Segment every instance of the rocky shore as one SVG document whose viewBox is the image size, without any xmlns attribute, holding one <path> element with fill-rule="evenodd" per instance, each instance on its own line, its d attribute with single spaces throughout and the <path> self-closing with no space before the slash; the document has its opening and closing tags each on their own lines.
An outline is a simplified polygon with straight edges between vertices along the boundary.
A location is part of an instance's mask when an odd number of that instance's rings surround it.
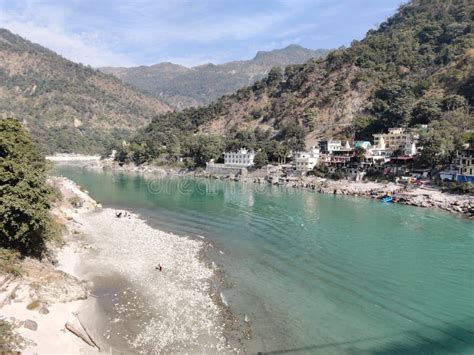
<svg viewBox="0 0 474 355">
<path fill-rule="evenodd" d="M 0 316 L 13 325 L 15 333 L 22 337 L 18 350 L 34 353 L 85 353 L 100 352 L 121 353 L 161 353 L 165 352 L 238 353 L 243 351 L 239 339 L 229 337 L 226 332 L 226 322 L 232 321 L 229 312 L 219 299 L 218 292 L 214 286 L 215 267 L 201 259 L 204 248 L 213 247 L 204 242 L 163 232 L 151 227 L 137 215 L 124 211 L 103 208 L 75 183 L 65 178 L 51 178 L 50 183 L 58 188 L 63 196 L 60 204 L 54 208 L 53 215 L 65 225 L 65 247 L 51 247 L 48 259 L 41 261 L 27 259 L 22 262 L 22 272 L 20 277 L 1 275 Z M 78 336 L 71 329 L 84 336 Z"/>
<path fill-rule="evenodd" d="M 83 316 L 80 311 L 81 307 L 89 300 L 92 284 L 78 277 L 76 270 L 81 261 L 78 249 L 82 249 L 81 245 L 82 241 L 78 232 L 79 225 L 73 216 L 73 208 L 68 200 L 73 194 L 60 188 L 66 195 L 62 200 L 55 203 L 52 213 L 56 223 L 62 226 L 65 246 L 60 246 L 56 243 L 49 245 L 47 256 L 42 260 L 27 258 L 20 262 L 20 275 L 0 274 L 0 316 L 12 326 L 13 332 L 17 335 L 16 350 L 28 353 L 90 353 L 99 351 L 95 346 L 91 346 L 67 328 L 71 329 L 88 339 L 81 320 Z M 84 200 L 82 211 L 95 209 L 98 205 L 80 189 L 75 196 Z M 50 183 L 55 184 L 51 179 Z"/>
<path fill-rule="evenodd" d="M 342 195 L 358 196 L 379 199 L 388 193 L 392 195 L 395 199 L 396 203 L 418 207 L 429 208 L 436 208 L 455 213 L 459 213 L 470 218 L 474 218 L 474 196 L 470 195 L 457 195 L 442 192 L 434 187 L 426 186 L 407 188 L 406 185 L 393 183 L 363 182 L 357 182 L 344 180 L 336 181 L 322 178 L 310 177 L 303 177 L 295 180 L 287 180 L 283 179 L 273 183 L 286 187 L 301 188 L 309 189 L 320 193 Z M 252 180 L 255 183 L 271 183 L 268 179 L 256 178 Z"/>
</svg>

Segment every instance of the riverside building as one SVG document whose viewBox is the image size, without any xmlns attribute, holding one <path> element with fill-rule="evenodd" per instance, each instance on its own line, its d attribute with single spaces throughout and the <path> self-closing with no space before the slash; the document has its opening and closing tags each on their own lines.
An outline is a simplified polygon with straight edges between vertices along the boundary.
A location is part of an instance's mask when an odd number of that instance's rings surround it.
<svg viewBox="0 0 474 355">
<path fill-rule="evenodd" d="M 320 156 L 320 152 L 318 148 L 313 147 L 307 152 L 299 152 L 295 153 L 294 158 L 294 166 L 297 171 L 306 172 L 311 170 L 318 164 Z"/>
<path fill-rule="evenodd" d="M 250 151 L 244 148 L 240 148 L 237 152 L 224 152 L 224 165 L 231 167 L 250 167 L 254 165 L 254 161 L 255 153 L 254 151 Z"/>
<path fill-rule="evenodd" d="M 390 128 L 388 133 L 373 134 L 374 142 L 374 146 L 380 149 L 388 150 L 392 152 L 399 151 L 403 152 L 403 156 L 414 156 L 417 152 L 415 138 L 412 134 L 408 132 L 403 128 Z"/>
</svg>

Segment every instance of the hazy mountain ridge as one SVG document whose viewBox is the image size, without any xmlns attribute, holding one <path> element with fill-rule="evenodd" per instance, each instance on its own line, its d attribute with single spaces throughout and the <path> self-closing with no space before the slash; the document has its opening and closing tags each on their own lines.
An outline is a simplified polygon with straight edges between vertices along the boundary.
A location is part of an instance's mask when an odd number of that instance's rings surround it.
<svg viewBox="0 0 474 355">
<path fill-rule="evenodd" d="M 168 105 L 154 98 L 144 95 L 112 76 L 65 59 L 52 51 L 12 33 L 5 29 L 0 29 L 0 116 L 17 118 L 29 129 L 36 141 L 49 151 L 86 151 L 96 150 L 111 137 L 145 125 L 157 114 L 170 110 Z"/>
<path fill-rule="evenodd" d="M 283 67 L 290 64 L 301 64 L 313 58 L 319 58 L 327 54 L 329 50 L 310 50 L 297 45 L 290 45 L 285 48 L 269 51 L 260 51 L 253 59 L 237 61 L 217 65 L 209 63 L 189 68 L 171 63 L 161 63 L 150 66 L 142 66 L 130 68 L 118 68 L 110 67 L 98 68 L 103 72 L 115 75 L 123 81 L 146 93 L 148 93 L 165 101 L 177 109 L 208 104 L 225 94 L 229 94 L 262 78 L 275 66 Z"/>
</svg>

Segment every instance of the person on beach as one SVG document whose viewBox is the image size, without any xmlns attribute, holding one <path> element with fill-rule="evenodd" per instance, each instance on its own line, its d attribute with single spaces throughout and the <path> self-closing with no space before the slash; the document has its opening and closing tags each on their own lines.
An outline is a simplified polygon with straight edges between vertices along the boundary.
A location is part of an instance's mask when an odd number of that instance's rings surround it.
<svg viewBox="0 0 474 355">
<path fill-rule="evenodd" d="M 161 264 L 161 263 L 157 265 L 159 266 L 155 266 L 155 270 L 156 269 L 160 271 L 162 271 L 162 269 L 163 269 Z"/>
</svg>

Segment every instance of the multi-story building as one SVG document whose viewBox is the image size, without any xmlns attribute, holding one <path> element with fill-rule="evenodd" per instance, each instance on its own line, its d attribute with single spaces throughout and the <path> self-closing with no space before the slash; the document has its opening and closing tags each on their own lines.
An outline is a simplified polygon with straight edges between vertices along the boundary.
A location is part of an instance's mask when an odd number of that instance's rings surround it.
<svg viewBox="0 0 474 355">
<path fill-rule="evenodd" d="M 294 161 L 293 159 L 295 170 L 305 172 L 312 170 L 318 163 L 320 155 L 319 148 L 313 147 L 307 152 L 298 152 L 294 154 Z"/>
<path fill-rule="evenodd" d="M 388 133 L 381 133 L 373 135 L 374 141 L 374 146 L 382 148 L 394 152 L 399 150 L 403 152 L 403 155 L 408 156 L 412 156 L 416 154 L 416 143 L 415 138 L 412 134 L 408 132 L 403 128 L 390 128 Z"/>
<path fill-rule="evenodd" d="M 255 152 L 248 150 L 244 148 L 240 148 L 237 152 L 224 152 L 224 165 L 231 167 L 250 167 L 254 165 Z"/>
<path fill-rule="evenodd" d="M 352 157 L 348 154 L 321 154 L 320 159 L 321 164 L 330 167 L 344 167 L 350 162 L 351 158 Z"/>
<path fill-rule="evenodd" d="M 331 154 L 335 151 L 340 151 L 342 148 L 342 143 L 340 140 L 324 139 L 319 141 L 319 146 L 320 150 L 322 153 Z"/>
<path fill-rule="evenodd" d="M 471 145 L 462 151 L 457 153 L 454 162 L 455 167 L 456 165 L 457 171 L 456 180 L 459 182 L 474 182 L 474 145 Z"/>
</svg>

